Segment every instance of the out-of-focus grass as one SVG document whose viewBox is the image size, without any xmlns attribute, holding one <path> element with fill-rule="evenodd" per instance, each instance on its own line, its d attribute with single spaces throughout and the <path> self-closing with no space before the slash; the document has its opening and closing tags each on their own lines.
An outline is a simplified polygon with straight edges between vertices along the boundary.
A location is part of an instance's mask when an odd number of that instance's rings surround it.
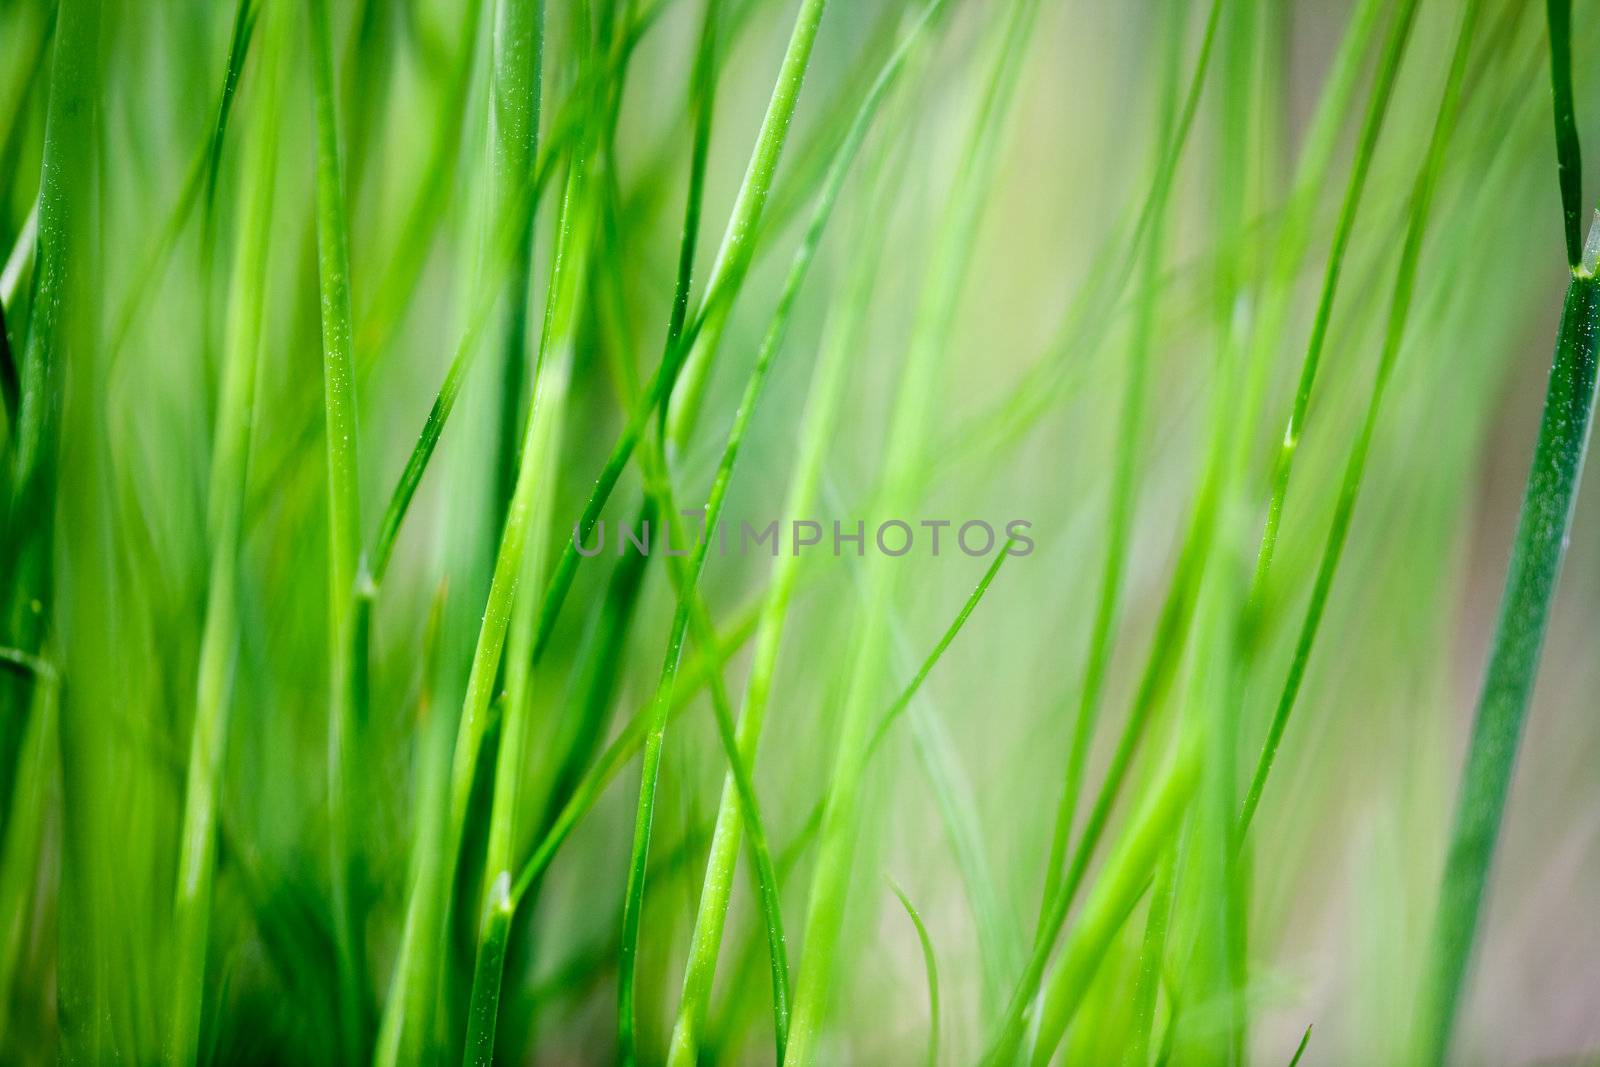
<svg viewBox="0 0 1600 1067">
<path fill-rule="evenodd" d="M 1596 833 L 1592 748 L 1593 509 L 1577 491 L 1593 382 L 1593 265 L 1578 258 L 1598 32 L 1591 0 L 1359 0 L 1333 5 L 1254 0 L 1059 6 L 1030 0 L 239 0 L 9 0 L 0 19 L 0 1062 L 914 1062 L 1425 1062 L 1518 1062 L 1594 1054 Z M 1560 282 L 1572 285 L 1521 524 L 1512 539 Z M 738 551 L 740 524 L 777 520 L 780 551 Z M 733 537 L 668 557 L 693 536 L 702 503 Z M 888 519 L 908 522 L 915 549 L 888 556 L 873 534 Z M 656 551 L 617 553 L 623 529 L 649 521 Z M 956 538 L 974 518 L 998 531 L 976 558 Z M 817 521 L 820 544 L 795 550 L 791 520 Z"/>
</svg>

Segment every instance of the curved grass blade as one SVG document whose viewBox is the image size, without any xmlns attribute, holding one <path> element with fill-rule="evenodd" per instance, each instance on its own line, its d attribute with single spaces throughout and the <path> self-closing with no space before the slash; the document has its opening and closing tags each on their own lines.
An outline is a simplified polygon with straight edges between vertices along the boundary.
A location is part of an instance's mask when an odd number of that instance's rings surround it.
<svg viewBox="0 0 1600 1067">
<path fill-rule="evenodd" d="M 922 952 L 927 977 L 930 1021 L 930 1035 L 927 1061 L 931 1067 L 936 1067 L 938 1061 L 940 1025 L 940 1002 L 937 960 L 928 931 L 921 917 L 908 897 L 898 884 L 891 881 L 891 889 L 900 902 L 914 926 Z"/>
<path fill-rule="evenodd" d="M 1420 1019 L 1418 1062 L 1440 1064 L 1446 1060 L 1522 731 L 1533 688 L 1550 609 L 1567 546 L 1592 419 L 1595 395 L 1597 346 L 1600 342 L 1600 282 L 1594 274 L 1600 226 L 1592 228 L 1582 264 L 1568 286 L 1542 418 L 1509 565 L 1506 585 L 1462 779 L 1426 968 Z"/>
<path fill-rule="evenodd" d="M 1352 445 L 1314 585 L 1290 667 L 1239 816 L 1236 836 L 1241 842 L 1253 818 L 1289 718 L 1297 698 L 1352 519 L 1379 413 L 1402 343 L 1415 289 L 1415 281 L 1434 193 L 1453 128 L 1482 0 L 1467 0 L 1430 142 L 1414 183 L 1403 244 L 1377 369 L 1362 427 Z"/>
<path fill-rule="evenodd" d="M 910 680 L 883 713 L 868 743 L 868 759 L 878 749 L 888 732 L 915 697 L 928 676 L 959 633 L 984 596 L 1016 544 L 1015 538 L 1008 538 L 957 613 Z"/>
<path fill-rule="evenodd" d="M 698 416 L 715 351 L 731 309 L 732 298 L 744 279 L 755 250 L 757 233 L 812 52 L 827 0 L 804 0 L 797 13 L 784 59 L 746 172 L 710 275 L 701 309 L 704 326 L 681 368 L 682 388 L 671 390 L 680 373 L 676 368 L 669 383 L 668 440 L 672 446 L 681 448 L 690 436 Z"/>
<path fill-rule="evenodd" d="M 540 608 L 532 653 L 535 663 L 542 655 L 573 581 L 580 558 L 576 545 L 588 542 L 603 509 L 628 462 L 652 413 L 666 401 L 700 332 L 713 320 L 712 333 L 720 333 L 722 317 L 738 292 L 755 249 L 755 233 L 787 135 L 825 0 L 805 0 L 797 15 L 786 54 L 725 234 L 723 244 L 698 313 L 690 319 L 677 343 L 668 346 L 605 463 L 576 525 L 574 539 L 566 545 L 546 586 Z"/>
</svg>

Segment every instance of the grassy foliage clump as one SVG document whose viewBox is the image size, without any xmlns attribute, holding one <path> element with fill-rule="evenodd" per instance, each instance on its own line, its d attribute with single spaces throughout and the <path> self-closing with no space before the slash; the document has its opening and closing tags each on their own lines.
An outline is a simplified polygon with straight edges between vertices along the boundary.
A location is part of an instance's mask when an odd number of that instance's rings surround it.
<svg viewBox="0 0 1600 1067">
<path fill-rule="evenodd" d="M 1066 7 L 1032 0 L 9 0 L 0 13 L 0 1062 L 435 1063 L 1424 1063 L 1593 1057 L 1595 840 L 1592 511 L 1579 491 L 1595 400 L 1600 301 L 1581 147 L 1600 117 L 1585 59 L 1600 52 L 1591 0 L 1155 1 Z M 1539 419 L 1534 355 L 1556 347 Z"/>
</svg>

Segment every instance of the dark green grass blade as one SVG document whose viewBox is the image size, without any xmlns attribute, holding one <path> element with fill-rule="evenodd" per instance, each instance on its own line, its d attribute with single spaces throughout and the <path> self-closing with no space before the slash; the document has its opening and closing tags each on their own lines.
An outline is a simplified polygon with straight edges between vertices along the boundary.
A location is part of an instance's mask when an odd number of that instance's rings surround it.
<svg viewBox="0 0 1600 1067">
<path fill-rule="evenodd" d="M 1307 1049 L 1312 1032 L 1313 1025 L 1308 1025 L 1289 1063 L 1288 1067 L 1298 1067 Z"/>
<path fill-rule="evenodd" d="M 900 902 L 914 926 L 921 949 L 927 978 L 930 1021 L 930 1029 L 927 1059 L 930 1067 L 935 1067 L 938 1063 L 940 1024 L 940 1000 L 937 961 L 931 939 L 925 924 L 917 910 L 901 887 L 891 881 L 891 889 Z"/>
<path fill-rule="evenodd" d="M 1593 276 L 1593 237 L 1582 268 L 1568 286 L 1533 462 L 1523 501 L 1498 620 L 1460 788 L 1429 955 L 1422 1004 L 1419 1062 L 1444 1063 L 1447 1057 L 1526 714 L 1531 698 L 1551 606 L 1566 549 L 1594 407 L 1597 344 L 1600 340 L 1600 281 Z"/>
<path fill-rule="evenodd" d="M 1579 267 L 1583 253 L 1582 236 L 1582 178 L 1581 157 L 1574 102 L 1571 65 L 1571 0 L 1546 0 L 1546 8 L 1550 50 L 1553 111 L 1559 184 L 1563 211 L 1563 227 L 1568 264 L 1575 270 Z"/>
</svg>

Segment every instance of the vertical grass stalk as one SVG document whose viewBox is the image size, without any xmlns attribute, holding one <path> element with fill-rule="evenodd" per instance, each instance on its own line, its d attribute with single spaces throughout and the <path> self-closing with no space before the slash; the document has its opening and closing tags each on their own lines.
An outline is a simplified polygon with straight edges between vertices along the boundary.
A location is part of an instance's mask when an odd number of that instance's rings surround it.
<svg viewBox="0 0 1600 1067">
<path fill-rule="evenodd" d="M 233 263 L 224 367 L 209 485 L 207 530 L 212 552 L 186 784 L 174 907 L 175 948 L 169 1062 L 177 1065 L 196 1062 L 203 1002 L 222 765 L 226 749 L 240 626 L 238 560 L 264 309 L 264 292 L 271 239 L 280 118 L 280 56 L 285 16 L 275 8 L 270 17 L 269 42 L 258 73 L 261 96 L 243 173 L 243 215 Z"/>
</svg>

